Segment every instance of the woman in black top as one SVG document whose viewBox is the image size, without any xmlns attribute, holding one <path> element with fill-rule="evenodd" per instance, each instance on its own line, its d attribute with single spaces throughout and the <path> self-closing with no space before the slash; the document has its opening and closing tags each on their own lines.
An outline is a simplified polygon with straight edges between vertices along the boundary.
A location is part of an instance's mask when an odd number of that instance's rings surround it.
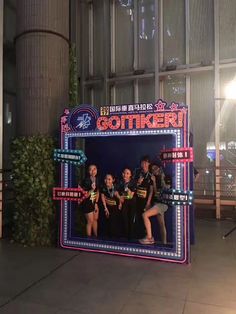
<svg viewBox="0 0 236 314">
<path fill-rule="evenodd" d="M 122 179 L 120 182 L 118 189 L 121 199 L 122 207 L 121 212 L 122 216 L 123 228 L 125 233 L 125 237 L 128 239 L 132 239 L 134 236 L 134 223 L 136 207 L 136 200 L 134 196 L 136 189 L 136 184 L 134 180 L 132 180 L 132 173 L 130 169 L 129 168 L 125 168 L 122 173 Z"/>
<path fill-rule="evenodd" d="M 94 236 L 97 236 L 97 230 L 99 211 L 98 203 L 99 195 L 99 184 L 97 176 L 97 166 L 93 164 L 89 166 L 88 171 L 89 176 L 86 177 L 82 183 L 82 187 L 86 192 L 87 190 L 87 197 L 81 204 L 82 211 L 84 212 L 86 219 L 86 232 L 87 236 L 91 236 L 93 232 Z"/>
<path fill-rule="evenodd" d="M 152 244 L 154 243 L 154 239 L 152 235 L 152 228 L 150 219 L 152 216 L 156 216 L 160 227 L 160 231 L 163 244 L 167 244 L 167 235 L 166 231 L 164 214 L 168 208 L 167 204 L 162 203 L 162 201 L 160 197 L 161 190 L 165 188 L 170 188 L 170 186 L 165 183 L 165 177 L 164 173 L 159 165 L 155 164 L 152 165 L 152 169 L 153 193 L 153 201 L 154 205 L 149 209 L 143 213 L 143 218 L 146 230 L 146 237 L 145 237 L 139 241 L 142 244 Z"/>
<path fill-rule="evenodd" d="M 108 232 L 110 237 L 113 238 L 118 238 L 122 236 L 121 212 L 121 208 L 122 206 L 120 196 L 117 189 L 114 184 L 115 180 L 112 174 L 107 174 L 104 179 L 105 185 L 102 187 L 101 192 L 101 197 L 102 203 L 104 207 L 105 214 L 108 220 Z"/>
<path fill-rule="evenodd" d="M 150 160 L 148 156 L 144 156 L 141 160 L 141 168 L 136 171 L 135 176 L 135 180 L 137 185 L 136 196 L 136 215 L 135 220 L 136 238 L 140 238 L 144 237 L 145 233 L 145 228 L 143 220 L 142 215 L 145 211 L 151 207 L 151 203 L 153 192 L 153 182 L 151 178 L 151 173 L 149 172 Z"/>
</svg>

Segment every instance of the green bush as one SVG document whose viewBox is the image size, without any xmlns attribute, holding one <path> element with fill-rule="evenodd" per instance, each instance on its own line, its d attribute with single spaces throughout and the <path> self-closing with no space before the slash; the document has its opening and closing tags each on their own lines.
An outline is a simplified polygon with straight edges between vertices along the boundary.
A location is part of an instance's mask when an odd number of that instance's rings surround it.
<svg viewBox="0 0 236 314">
<path fill-rule="evenodd" d="M 13 231 L 12 229 L 13 240 L 27 246 L 49 246 L 55 243 L 56 225 L 55 214 L 55 207 L 52 198 L 52 189 L 54 185 L 54 177 L 55 169 L 53 159 L 53 154 L 54 144 L 52 138 L 44 136 L 32 136 L 30 137 L 21 137 L 14 140 L 12 144 L 13 181 L 15 192 L 15 202 L 13 220 Z"/>
</svg>

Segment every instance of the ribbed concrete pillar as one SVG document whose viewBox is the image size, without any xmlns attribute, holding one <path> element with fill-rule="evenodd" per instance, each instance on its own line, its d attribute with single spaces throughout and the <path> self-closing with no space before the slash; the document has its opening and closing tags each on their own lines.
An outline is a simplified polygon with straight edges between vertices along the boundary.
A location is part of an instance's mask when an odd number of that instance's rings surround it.
<svg viewBox="0 0 236 314">
<path fill-rule="evenodd" d="M 68 41 L 69 35 L 69 0 L 21 0 L 17 1 L 17 25 L 16 48 L 17 72 L 17 129 L 19 135 L 53 134 L 59 126 L 59 118 L 64 107 L 68 104 L 69 80 L 69 45 Z"/>
</svg>

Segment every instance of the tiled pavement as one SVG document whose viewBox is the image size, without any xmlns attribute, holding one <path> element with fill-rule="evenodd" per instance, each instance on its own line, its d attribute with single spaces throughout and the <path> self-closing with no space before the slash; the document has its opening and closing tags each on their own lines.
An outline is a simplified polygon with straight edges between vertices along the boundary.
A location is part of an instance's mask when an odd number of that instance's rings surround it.
<svg viewBox="0 0 236 314">
<path fill-rule="evenodd" d="M 235 225 L 231 221 L 197 220 L 196 243 L 192 248 L 192 265 L 185 266 L 138 259 L 57 249 L 25 248 L 8 242 L 4 240 L 0 241 L 0 313 L 21 314 L 55 313 L 60 314 L 119 314 L 199 314 L 203 313 L 212 314 L 236 314 L 236 231 L 226 239 L 222 240 L 222 235 Z"/>
</svg>

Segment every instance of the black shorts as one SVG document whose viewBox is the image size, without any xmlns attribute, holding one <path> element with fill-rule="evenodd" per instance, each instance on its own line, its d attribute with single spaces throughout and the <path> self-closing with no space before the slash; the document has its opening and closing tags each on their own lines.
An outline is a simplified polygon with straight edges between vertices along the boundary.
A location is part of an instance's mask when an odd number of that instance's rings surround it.
<svg viewBox="0 0 236 314">
<path fill-rule="evenodd" d="M 96 211 L 95 210 L 95 202 L 93 202 L 89 199 L 85 199 L 80 205 L 80 207 L 83 213 L 86 214 L 92 212 Z"/>
</svg>

